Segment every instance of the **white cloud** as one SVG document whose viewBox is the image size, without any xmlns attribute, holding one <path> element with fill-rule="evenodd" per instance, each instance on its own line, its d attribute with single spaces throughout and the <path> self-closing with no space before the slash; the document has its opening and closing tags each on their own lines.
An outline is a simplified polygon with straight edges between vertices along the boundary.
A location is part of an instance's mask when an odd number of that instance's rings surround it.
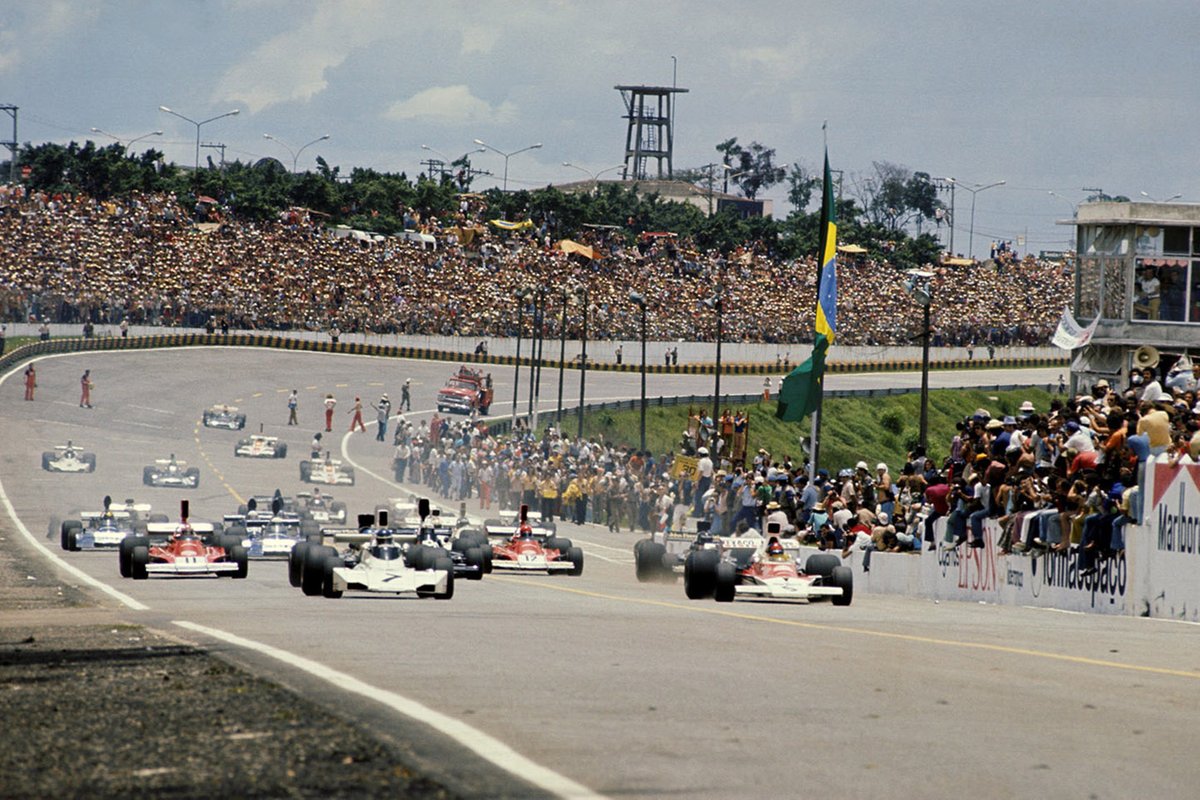
<svg viewBox="0 0 1200 800">
<path fill-rule="evenodd" d="M 472 95 L 466 84 L 428 88 L 407 99 L 393 104 L 384 115 L 392 120 L 422 120 L 445 124 L 478 123 L 496 123 L 503 124 L 511 122 L 516 118 L 517 106 L 508 100 L 494 106 Z"/>
<path fill-rule="evenodd" d="M 378 0 L 319 4 L 311 18 L 302 21 L 293 29 L 271 38 L 255 49 L 248 58 L 227 70 L 219 79 L 212 95 L 213 102 L 237 101 L 245 104 L 251 113 L 285 102 L 308 100 L 325 89 L 327 70 L 340 66 L 354 50 L 393 35 L 390 26 L 381 24 L 387 10 Z"/>
<path fill-rule="evenodd" d="M 0 30 L 0 74 L 17 67 L 25 61 L 26 53 L 41 54 L 57 50 L 61 41 L 77 30 L 88 28 L 99 15 L 100 7 L 88 5 L 81 6 L 66 0 L 53 0 L 49 2 L 14 5 L 11 12 L 22 17 L 19 21 L 9 23 L 7 29 Z"/>
</svg>

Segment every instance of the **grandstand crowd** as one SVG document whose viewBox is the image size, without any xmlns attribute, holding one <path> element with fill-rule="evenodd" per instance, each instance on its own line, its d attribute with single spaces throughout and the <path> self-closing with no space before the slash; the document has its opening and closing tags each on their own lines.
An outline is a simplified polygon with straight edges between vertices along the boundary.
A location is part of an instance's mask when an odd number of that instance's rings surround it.
<svg viewBox="0 0 1200 800">
<path fill-rule="evenodd" d="M 0 185 L 0 321 L 208 326 L 225 328 L 486 336 L 515 336 L 518 323 L 518 293 L 527 286 L 545 287 L 546 332 L 556 336 L 564 323 L 572 337 L 582 331 L 584 305 L 576 287 L 587 286 L 587 335 L 593 339 L 636 339 L 640 334 L 640 311 L 627 298 L 634 287 L 648 299 L 647 334 L 650 339 L 710 341 L 716 338 L 716 314 L 703 302 L 721 291 L 724 341 L 811 342 L 817 265 L 811 260 L 776 261 L 755 243 L 733 253 L 698 252 L 686 241 L 597 228 L 578 236 L 601 256 L 595 260 L 561 251 L 552 218 L 515 232 L 492 227 L 482 202 L 465 200 L 457 213 L 438 220 L 407 212 L 406 223 L 436 239 L 436 249 L 399 237 L 355 237 L 328 227 L 320 216 L 295 208 L 266 223 L 240 220 L 214 203 L 185 204 L 171 194 L 135 194 L 122 199 L 100 200 L 83 195 L 51 195 Z M 1062 265 L 1006 254 L 982 264 L 934 268 L 932 317 L 933 345 L 1042 344 L 1048 341 L 1072 292 Z M 839 342 L 850 345 L 909 344 L 920 329 L 920 311 L 903 289 L 904 273 L 885 261 L 853 256 L 841 260 L 838 276 Z"/>
</svg>

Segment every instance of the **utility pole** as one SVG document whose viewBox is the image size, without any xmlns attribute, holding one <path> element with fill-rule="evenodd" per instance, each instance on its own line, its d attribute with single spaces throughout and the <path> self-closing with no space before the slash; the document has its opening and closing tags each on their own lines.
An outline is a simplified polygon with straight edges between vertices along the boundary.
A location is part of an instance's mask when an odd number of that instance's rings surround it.
<svg viewBox="0 0 1200 800">
<path fill-rule="evenodd" d="M 205 142 L 200 145 L 203 148 L 218 150 L 220 154 L 219 169 L 223 170 L 225 163 L 225 155 L 226 145 L 225 143 L 211 142 Z"/>
<path fill-rule="evenodd" d="M 9 114 L 12 119 L 12 140 L 0 142 L 10 150 L 10 174 L 9 183 L 16 184 L 16 165 L 18 149 L 18 114 L 19 106 L 6 104 L 0 105 L 0 109 Z"/>
</svg>

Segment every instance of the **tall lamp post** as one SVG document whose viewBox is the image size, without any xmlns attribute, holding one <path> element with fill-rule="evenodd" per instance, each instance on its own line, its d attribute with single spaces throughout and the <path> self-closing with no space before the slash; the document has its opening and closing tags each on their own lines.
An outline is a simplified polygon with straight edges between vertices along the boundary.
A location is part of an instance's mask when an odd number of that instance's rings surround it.
<svg viewBox="0 0 1200 800">
<path fill-rule="evenodd" d="M 518 321 L 516 343 L 516 355 L 514 365 L 514 394 L 511 421 L 511 426 L 515 431 L 519 396 L 519 372 L 521 353 L 521 340 L 524 302 L 529 293 L 528 288 L 523 287 L 514 293 L 518 306 Z"/>
<path fill-rule="evenodd" d="M 715 425 L 720 418 L 720 388 L 721 366 L 721 353 L 723 334 L 723 314 L 724 276 L 725 258 L 718 260 L 719 276 L 714 295 L 703 301 L 705 305 L 716 311 L 717 331 L 713 410 L 712 418 Z"/>
<path fill-rule="evenodd" d="M 563 408 L 563 392 L 565 361 L 566 321 L 566 314 L 569 301 L 569 292 L 564 286 L 561 293 L 560 338 L 560 352 L 558 388 L 558 396 L 556 422 L 560 436 L 561 431 Z"/>
<path fill-rule="evenodd" d="M 163 130 L 156 130 L 131 139 L 129 142 L 123 145 L 123 151 L 127 154 L 130 148 L 134 143 L 153 136 L 159 136 L 163 135 Z M 107 136 L 113 139 L 119 145 L 123 144 L 121 138 L 107 131 L 92 126 L 91 131 L 97 133 Z"/>
<path fill-rule="evenodd" d="M 1006 184 L 1005 179 L 985 185 L 978 185 L 970 186 L 966 184 L 956 184 L 961 188 L 972 193 L 972 197 L 969 232 L 968 257 L 974 258 L 973 247 L 973 232 L 976 198 L 977 194 L 988 189 L 1004 185 Z"/>
<path fill-rule="evenodd" d="M 640 450 L 645 453 L 646 447 L 646 348 L 647 338 L 646 323 L 647 305 L 644 296 L 634 290 L 629 293 L 629 300 L 640 307 L 641 324 L 640 328 L 641 342 L 641 370 L 640 413 Z"/>
<path fill-rule="evenodd" d="M 284 141 L 268 133 L 263 134 L 265 139 L 271 140 L 286 148 L 293 158 L 292 174 L 296 173 L 299 155 L 308 147 L 321 141 L 327 140 L 331 138 L 330 134 L 325 134 L 311 141 L 299 148 L 299 150 L 294 150 Z"/>
<path fill-rule="evenodd" d="M 503 191 L 507 191 L 508 162 L 511 157 L 517 154 L 542 147 L 542 143 L 536 143 L 520 149 L 506 153 L 486 143 L 479 139 L 473 139 L 474 143 L 482 147 L 492 151 L 504 157 L 505 163 L 503 181 Z"/>
<path fill-rule="evenodd" d="M 538 419 L 537 399 L 540 394 L 540 376 L 544 337 L 544 318 L 545 296 L 544 288 L 540 287 L 531 293 L 534 305 L 532 317 L 533 321 L 533 328 L 530 346 L 530 352 L 531 358 L 528 414 L 533 431 L 537 429 Z"/>
<path fill-rule="evenodd" d="M 927 453 L 928 440 L 928 384 L 932 293 L 931 284 L 934 273 L 921 270 L 908 270 L 909 279 L 904 282 L 905 290 L 923 309 L 922 351 L 923 349 L 919 433 L 919 443 L 923 453 Z"/>
<path fill-rule="evenodd" d="M 591 194 L 595 194 L 598 190 L 598 182 L 599 176 L 607 172 L 622 169 L 624 165 L 622 164 L 606 168 L 594 173 L 587 169 L 570 162 L 562 162 L 562 166 L 569 167 L 582 171 L 590 177 L 593 185 Z"/>
<path fill-rule="evenodd" d="M 199 164 L 200 138 L 200 130 L 201 126 L 219 119 L 236 115 L 241 111 L 238 108 L 201 121 L 197 121 L 183 115 L 165 106 L 160 106 L 159 110 L 177 117 L 195 125 L 196 129 L 195 164 L 195 168 L 198 172 Z"/>
<path fill-rule="evenodd" d="M 581 300 L 583 318 L 581 336 L 580 377 L 580 393 L 579 404 L 577 413 L 578 439 L 583 440 L 584 422 L 584 409 L 587 363 L 587 326 L 589 313 L 588 286 L 584 284 L 576 288 L 576 292 Z"/>
</svg>

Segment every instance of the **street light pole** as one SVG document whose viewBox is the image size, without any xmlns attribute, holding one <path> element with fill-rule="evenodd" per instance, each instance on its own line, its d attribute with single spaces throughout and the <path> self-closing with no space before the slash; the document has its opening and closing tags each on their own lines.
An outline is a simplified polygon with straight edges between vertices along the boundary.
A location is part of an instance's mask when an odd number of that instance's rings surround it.
<svg viewBox="0 0 1200 800">
<path fill-rule="evenodd" d="M 530 150 L 542 148 L 542 143 L 536 143 L 526 147 L 510 152 L 506 153 L 486 143 L 479 139 L 473 139 L 474 143 L 482 147 L 492 151 L 504 157 L 505 163 L 503 181 L 503 191 L 506 192 L 507 188 L 508 163 L 510 158 L 515 155 Z"/>
<path fill-rule="evenodd" d="M 195 125 L 196 129 L 195 162 L 194 170 L 198 171 L 199 165 L 200 135 L 200 129 L 203 125 L 225 117 L 237 115 L 240 111 L 238 108 L 201 121 L 197 121 L 183 115 L 165 106 L 160 106 L 159 110 L 177 117 Z"/>
<path fill-rule="evenodd" d="M 589 313 L 588 292 L 588 285 L 584 284 L 576 289 L 582 302 L 583 321 L 581 335 L 582 345 L 580 361 L 580 395 L 577 416 L 578 432 L 576 437 L 582 441 L 584 428 L 584 410 L 587 364 L 587 326 Z"/>
<path fill-rule="evenodd" d="M 134 143 L 153 136 L 162 136 L 164 131 L 156 130 L 131 139 L 128 143 L 123 145 L 123 151 L 128 154 L 129 149 Z M 119 146 L 123 142 L 119 137 L 107 131 L 92 126 L 91 131 L 95 133 L 99 133 L 112 138 Z"/>
<path fill-rule="evenodd" d="M 561 436 L 563 406 L 563 390 L 565 362 L 566 320 L 566 314 L 569 297 L 568 290 L 564 287 L 562 291 L 562 306 L 560 318 L 560 363 L 558 385 L 558 395 L 556 425 Z"/>
<path fill-rule="evenodd" d="M 298 158 L 303 151 L 310 146 L 324 140 L 331 138 L 329 134 L 323 135 L 311 141 L 294 151 L 289 145 L 282 140 L 268 133 L 263 133 L 264 138 L 271 140 L 285 147 L 293 158 L 293 164 L 292 173 L 295 174 L 297 170 Z"/>
<path fill-rule="evenodd" d="M 640 331 L 641 337 L 641 362 L 640 421 L 640 448 L 641 452 L 646 452 L 646 345 L 647 341 L 646 320 L 647 310 L 644 296 L 632 290 L 629 295 L 629 300 L 640 307 L 641 325 Z"/>
<path fill-rule="evenodd" d="M 974 259 L 973 246 L 973 232 L 976 198 L 977 194 L 988 189 L 1007 184 L 1005 180 L 1001 180 L 987 185 L 981 185 L 977 184 L 973 186 L 963 185 L 964 190 L 971 192 L 972 196 L 969 236 L 968 257 Z"/>
<path fill-rule="evenodd" d="M 923 329 L 922 334 L 923 346 L 919 434 L 919 443 L 923 453 L 927 453 L 928 441 L 928 382 L 931 329 L 932 281 L 934 273 L 921 270 L 909 270 L 909 279 L 904 282 L 905 289 L 919 305 L 923 306 Z"/>
<path fill-rule="evenodd" d="M 527 295 L 527 290 L 523 288 L 515 293 L 518 305 L 518 310 L 516 346 L 516 355 L 514 365 L 514 394 L 511 421 L 511 427 L 515 432 L 519 397 L 519 375 L 523 310 L 524 301 Z"/>
<path fill-rule="evenodd" d="M 599 176 L 607 172 L 623 168 L 623 164 L 618 165 L 603 169 L 595 173 L 582 167 L 570 162 L 562 162 L 563 167 L 570 167 L 582 171 L 591 178 L 593 186 L 591 194 L 595 194 L 598 190 L 598 180 Z"/>
</svg>

